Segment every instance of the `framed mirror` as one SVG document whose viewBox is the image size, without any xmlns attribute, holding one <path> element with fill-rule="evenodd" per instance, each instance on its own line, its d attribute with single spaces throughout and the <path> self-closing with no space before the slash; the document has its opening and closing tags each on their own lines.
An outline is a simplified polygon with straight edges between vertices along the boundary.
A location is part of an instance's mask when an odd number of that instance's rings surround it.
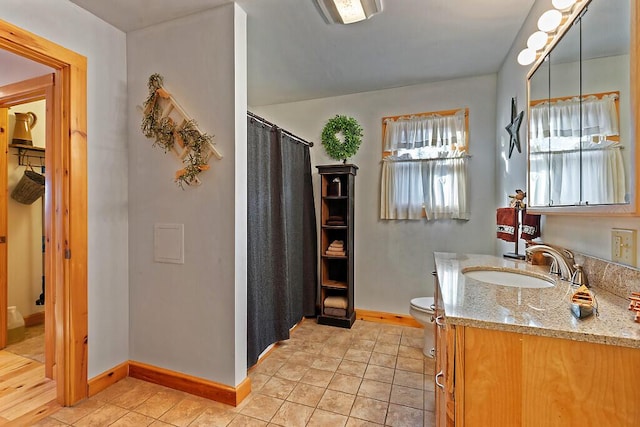
<svg viewBox="0 0 640 427">
<path fill-rule="evenodd" d="M 528 123 L 528 192 L 530 209 L 542 213 L 588 213 L 627 214 L 636 213 L 636 194 L 634 122 L 631 108 L 633 95 L 631 82 L 632 62 L 630 51 L 632 6 L 630 0 L 609 1 L 605 0 L 590 0 L 572 13 L 570 20 L 562 28 L 551 45 L 538 60 L 528 77 L 529 108 Z"/>
</svg>

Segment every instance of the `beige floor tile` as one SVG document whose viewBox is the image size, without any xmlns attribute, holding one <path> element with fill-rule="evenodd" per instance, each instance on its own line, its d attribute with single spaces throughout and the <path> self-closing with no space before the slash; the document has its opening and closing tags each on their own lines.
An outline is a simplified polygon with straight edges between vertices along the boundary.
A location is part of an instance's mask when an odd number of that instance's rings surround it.
<svg viewBox="0 0 640 427">
<path fill-rule="evenodd" d="M 382 426 L 382 424 L 379 424 L 364 420 L 356 418 L 350 417 L 347 422 L 347 423 L 345 427 L 375 427 Z"/>
<path fill-rule="evenodd" d="M 416 338 L 423 338 L 425 329 L 423 328 L 411 327 L 407 327 L 403 329 L 402 336 L 406 336 Z M 432 329 L 434 328 L 434 324 L 432 323 L 427 327 Z"/>
<path fill-rule="evenodd" d="M 145 401 L 155 394 L 157 392 L 151 388 L 147 387 L 143 385 L 137 385 L 131 389 L 112 399 L 109 403 L 130 410 L 140 405 L 140 403 Z"/>
<path fill-rule="evenodd" d="M 376 329 L 372 330 L 364 331 L 363 332 L 358 334 L 358 339 L 363 340 L 365 340 L 376 341 L 380 333 L 380 331 Z"/>
<path fill-rule="evenodd" d="M 363 377 L 366 370 L 367 365 L 366 363 L 350 361 L 348 360 L 343 360 L 338 368 L 336 372 L 342 374 L 360 377 Z"/>
<path fill-rule="evenodd" d="M 436 427 L 436 418 L 434 412 L 426 411 L 424 413 L 424 427 Z"/>
<path fill-rule="evenodd" d="M 390 404 L 388 410 L 385 425 L 393 427 L 422 426 L 424 422 L 423 422 L 424 411 L 417 409 L 394 404 Z"/>
<path fill-rule="evenodd" d="M 356 394 L 360 386 L 362 379 L 358 377 L 336 373 L 328 386 L 328 389 L 339 391 L 346 393 L 352 394 Z"/>
<path fill-rule="evenodd" d="M 390 397 L 391 389 L 391 384 L 389 383 L 371 380 L 364 379 L 362 382 L 357 394 L 359 396 L 375 399 L 388 402 Z"/>
<path fill-rule="evenodd" d="M 118 397 L 122 394 L 130 390 L 136 384 L 133 378 L 126 377 L 92 397 L 92 399 L 101 401 L 105 402 L 109 402 L 113 399 Z"/>
<path fill-rule="evenodd" d="M 393 384 L 420 389 L 424 389 L 424 377 L 422 374 L 408 371 L 396 370 L 394 377 Z"/>
<path fill-rule="evenodd" d="M 276 414 L 271 420 L 271 424 L 287 427 L 305 427 L 311 416 L 314 411 L 314 408 L 300 404 L 291 402 L 284 402 Z"/>
<path fill-rule="evenodd" d="M 185 398 L 185 393 L 173 390 L 167 389 L 156 393 L 133 409 L 137 412 L 155 419 L 160 418 L 165 413 L 178 403 Z"/>
<path fill-rule="evenodd" d="M 153 422 L 149 427 L 174 427 L 173 425 L 157 420 Z"/>
<path fill-rule="evenodd" d="M 397 355 L 399 347 L 399 345 L 395 344 L 389 344 L 380 342 L 376 342 L 373 351 L 376 352 L 380 353 L 393 355 Z"/>
<path fill-rule="evenodd" d="M 368 365 L 365 372 L 364 379 L 380 381 L 389 383 L 393 382 L 394 373 L 394 369 L 381 366 L 373 365 Z"/>
<path fill-rule="evenodd" d="M 345 354 L 349 347 L 348 345 L 335 345 L 327 344 L 321 351 L 321 355 L 329 357 L 338 358 L 342 358 Z"/>
<path fill-rule="evenodd" d="M 220 408 L 214 408 L 208 408 L 195 419 L 188 427 L 225 427 L 238 415 L 234 412 Z"/>
<path fill-rule="evenodd" d="M 50 417 L 46 418 L 41 420 L 31 426 L 32 427 L 66 427 L 69 425 L 67 424 Z"/>
<path fill-rule="evenodd" d="M 253 372 L 261 373 L 267 375 L 272 375 L 276 373 L 283 365 L 284 361 L 280 359 L 270 359 L 270 356 L 267 356 L 267 358 L 259 363 L 258 365 L 253 368 Z"/>
<path fill-rule="evenodd" d="M 303 383 L 325 388 L 327 387 L 331 380 L 333 376 L 333 372 L 311 368 L 304 375 L 299 382 Z"/>
<path fill-rule="evenodd" d="M 128 412 L 126 409 L 114 405 L 106 404 L 99 408 L 74 423 L 75 426 L 80 427 L 101 426 L 105 426 L 109 425 L 117 420 Z"/>
<path fill-rule="evenodd" d="M 359 338 L 359 339 L 354 340 L 351 345 L 351 348 L 371 352 L 375 346 L 375 338 L 372 340 L 368 340 L 363 338 Z"/>
<path fill-rule="evenodd" d="M 72 424 L 89 414 L 95 411 L 106 404 L 105 402 L 93 399 L 88 399 L 71 407 L 63 407 L 58 411 L 51 415 L 50 417 L 67 424 Z"/>
<path fill-rule="evenodd" d="M 435 375 L 435 358 L 431 357 L 425 357 L 424 360 L 424 373 L 428 375 Z"/>
<path fill-rule="evenodd" d="M 329 371 L 331 372 L 335 372 L 340 364 L 342 359 L 341 358 L 337 358 L 325 356 L 320 355 L 320 356 L 315 357 L 313 362 L 310 367 L 312 368 Z"/>
<path fill-rule="evenodd" d="M 186 426 L 197 418 L 207 407 L 203 399 L 193 396 L 189 396 L 180 401 L 174 406 L 162 415 L 158 420 L 177 426 Z"/>
<path fill-rule="evenodd" d="M 282 399 L 278 399 L 273 397 L 259 394 L 256 394 L 248 404 L 239 412 L 243 415 L 259 419 L 264 421 L 269 422 L 284 402 Z"/>
<path fill-rule="evenodd" d="M 401 357 L 399 356 L 397 360 L 396 369 L 407 371 L 416 372 L 422 374 L 424 371 L 424 361 L 422 360 L 411 358 Z"/>
<path fill-rule="evenodd" d="M 358 396 L 355 400 L 349 417 L 353 417 L 380 424 L 384 423 L 388 406 L 388 402 L 384 402 L 379 400 Z"/>
<path fill-rule="evenodd" d="M 287 364 L 292 364 L 305 366 L 309 368 L 315 359 L 306 352 L 302 351 L 297 351 L 287 360 Z"/>
<path fill-rule="evenodd" d="M 153 418 L 134 412 L 129 412 L 109 426 L 116 427 L 143 427 L 148 426 L 155 421 Z"/>
<path fill-rule="evenodd" d="M 325 390 L 324 388 L 302 383 L 298 383 L 287 399 L 288 401 L 314 407 L 318 404 Z"/>
<path fill-rule="evenodd" d="M 392 334 L 401 335 L 402 333 L 406 328 L 407 327 L 397 325 L 387 324 L 381 324 L 380 327 L 380 331 L 381 333 Z"/>
<path fill-rule="evenodd" d="M 285 400 L 297 384 L 295 381 L 291 381 L 286 379 L 275 377 L 271 377 L 269 381 L 258 391 L 262 394 L 281 399 Z"/>
<path fill-rule="evenodd" d="M 396 385 L 394 385 L 391 391 L 390 402 L 396 404 L 412 407 L 420 410 L 424 409 L 424 391 L 418 389 Z"/>
<path fill-rule="evenodd" d="M 428 411 L 435 412 L 435 392 L 425 391 L 424 394 L 424 410 Z"/>
<path fill-rule="evenodd" d="M 256 372 L 249 373 L 249 377 L 251 381 L 251 390 L 254 391 L 259 391 L 268 381 L 271 377 L 271 376 L 264 374 Z"/>
<path fill-rule="evenodd" d="M 386 333 L 382 333 L 378 336 L 377 341 L 379 343 L 385 343 L 387 344 L 400 345 L 401 335 L 392 334 Z"/>
<path fill-rule="evenodd" d="M 429 391 L 433 392 L 435 389 L 435 379 L 434 375 L 425 375 L 424 378 L 424 390 L 428 392 Z"/>
<path fill-rule="evenodd" d="M 347 417 L 342 415 L 318 409 L 317 408 L 314 412 L 307 425 L 307 427 L 344 427 L 347 421 Z"/>
<path fill-rule="evenodd" d="M 371 355 L 370 351 L 356 349 L 352 347 L 347 350 L 344 356 L 344 359 L 359 362 L 368 363 Z"/>
<path fill-rule="evenodd" d="M 240 414 L 235 417 L 228 425 L 228 427 L 267 427 L 267 422 L 254 418 Z"/>
<path fill-rule="evenodd" d="M 381 366 L 389 368 L 395 368 L 397 357 L 394 355 L 386 354 L 375 352 L 373 352 L 369 361 L 369 365 Z"/>
<path fill-rule="evenodd" d="M 411 347 L 403 345 L 399 346 L 398 356 L 423 360 L 425 356 L 424 355 L 422 350 L 423 350 L 422 346 L 419 348 L 415 347 Z"/>
<path fill-rule="evenodd" d="M 400 342 L 403 345 L 411 347 L 422 348 L 424 347 L 424 342 L 423 338 L 422 338 L 403 336 Z"/>
<path fill-rule="evenodd" d="M 286 379 L 292 381 L 299 381 L 309 368 L 309 366 L 307 365 L 293 364 L 285 363 L 275 374 L 274 376 Z"/>
<path fill-rule="evenodd" d="M 355 399 L 355 395 L 333 390 L 326 390 L 322 398 L 318 404 L 318 408 L 324 410 L 348 416 L 350 412 Z"/>
</svg>

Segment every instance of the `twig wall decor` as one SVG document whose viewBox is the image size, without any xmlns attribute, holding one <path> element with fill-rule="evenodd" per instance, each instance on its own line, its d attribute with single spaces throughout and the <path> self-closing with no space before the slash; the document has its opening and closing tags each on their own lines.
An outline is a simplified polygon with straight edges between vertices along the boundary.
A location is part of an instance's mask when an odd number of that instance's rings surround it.
<svg viewBox="0 0 640 427">
<path fill-rule="evenodd" d="M 144 135 L 155 140 L 153 145 L 162 147 L 165 151 L 174 153 L 184 166 L 175 173 L 175 181 L 184 189 L 184 184 L 191 185 L 199 185 L 202 181 L 197 177 L 200 173 L 210 168 L 208 162 L 212 155 L 221 160 L 221 155 L 212 143 L 213 136 L 203 133 L 199 130 L 195 121 L 190 118 L 170 93 L 163 88 L 163 78 L 158 74 L 152 74 L 148 81 L 149 95 L 144 104 L 143 118 L 141 128 Z"/>
</svg>

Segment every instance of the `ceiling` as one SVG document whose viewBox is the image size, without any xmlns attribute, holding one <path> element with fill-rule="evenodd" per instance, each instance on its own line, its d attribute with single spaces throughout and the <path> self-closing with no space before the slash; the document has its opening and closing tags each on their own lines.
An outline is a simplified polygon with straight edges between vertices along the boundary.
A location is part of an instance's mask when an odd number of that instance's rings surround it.
<svg viewBox="0 0 640 427">
<path fill-rule="evenodd" d="M 312 0 L 236 0 L 247 13 L 248 41 L 248 89 L 250 106 L 255 106 L 333 96 L 485 74 L 497 72 L 535 0 L 383 0 L 384 11 L 367 21 L 344 26 L 326 24 Z M 78 5 L 122 30 L 128 32 L 225 4 L 232 0 L 70 0 Z"/>
</svg>

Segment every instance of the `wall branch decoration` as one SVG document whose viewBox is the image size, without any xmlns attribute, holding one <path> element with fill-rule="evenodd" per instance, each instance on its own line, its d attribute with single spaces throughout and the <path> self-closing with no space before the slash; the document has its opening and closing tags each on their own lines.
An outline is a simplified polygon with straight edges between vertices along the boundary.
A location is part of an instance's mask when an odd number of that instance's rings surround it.
<svg viewBox="0 0 640 427">
<path fill-rule="evenodd" d="M 166 152 L 173 152 L 184 166 L 175 173 L 175 182 L 183 188 L 185 184 L 191 186 L 201 184 L 198 174 L 210 168 L 208 162 L 212 156 L 222 160 L 222 156 L 212 143 L 213 137 L 199 130 L 195 121 L 191 119 L 170 93 L 163 88 L 163 78 L 158 74 L 152 74 L 148 80 L 149 95 L 144 104 L 143 117 L 141 128 L 144 135 L 148 138 L 154 138 L 153 146 L 160 146 Z"/>
</svg>

